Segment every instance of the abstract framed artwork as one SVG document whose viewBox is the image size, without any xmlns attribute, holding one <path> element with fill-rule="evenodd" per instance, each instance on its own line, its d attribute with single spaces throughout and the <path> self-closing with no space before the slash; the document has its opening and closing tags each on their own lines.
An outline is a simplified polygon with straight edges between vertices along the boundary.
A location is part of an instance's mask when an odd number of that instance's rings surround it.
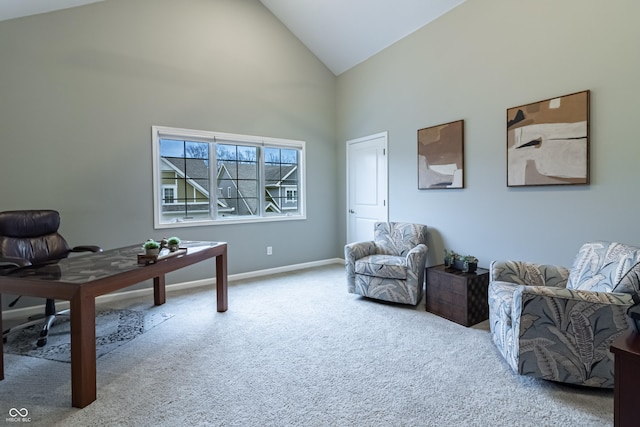
<svg viewBox="0 0 640 427">
<path fill-rule="evenodd" d="M 557 185 L 589 185 L 589 90 L 507 109 L 507 187 Z"/>
<path fill-rule="evenodd" d="M 459 120 L 418 130 L 418 189 L 433 189 L 464 188 L 464 120 Z"/>
</svg>

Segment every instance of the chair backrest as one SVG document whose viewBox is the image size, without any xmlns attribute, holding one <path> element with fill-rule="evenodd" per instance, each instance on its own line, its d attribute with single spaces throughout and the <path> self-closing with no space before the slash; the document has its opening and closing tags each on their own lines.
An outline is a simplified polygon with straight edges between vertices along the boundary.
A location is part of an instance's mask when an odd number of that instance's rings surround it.
<svg viewBox="0 0 640 427">
<path fill-rule="evenodd" d="M 567 285 L 567 289 L 605 292 L 634 293 L 640 291 L 640 248 L 615 242 L 595 241 L 586 243 L 581 247 L 575 259 L 571 269 Z"/>
<path fill-rule="evenodd" d="M 59 212 L 52 210 L 26 210 L 22 211 L 10 211 L 0 212 L 0 257 L 16 257 L 26 259 L 34 264 L 38 264 L 59 259 L 68 256 L 70 248 L 66 241 L 58 232 L 60 221 Z"/>
<path fill-rule="evenodd" d="M 427 243 L 427 225 L 396 222 L 376 222 L 374 226 L 374 240 L 377 248 L 377 252 L 388 255 L 404 256 L 412 249 L 418 245 Z"/>
</svg>

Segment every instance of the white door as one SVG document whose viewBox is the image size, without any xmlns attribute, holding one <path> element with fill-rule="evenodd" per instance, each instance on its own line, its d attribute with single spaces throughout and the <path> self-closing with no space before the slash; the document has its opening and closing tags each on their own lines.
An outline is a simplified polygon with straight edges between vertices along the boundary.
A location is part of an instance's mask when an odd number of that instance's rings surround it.
<svg viewBox="0 0 640 427">
<path fill-rule="evenodd" d="M 348 141 L 347 143 L 347 243 L 372 240 L 374 223 L 378 221 L 388 221 L 388 210 L 387 201 L 388 197 L 387 166 L 387 144 L 388 136 L 387 131 L 373 135 Z"/>
</svg>

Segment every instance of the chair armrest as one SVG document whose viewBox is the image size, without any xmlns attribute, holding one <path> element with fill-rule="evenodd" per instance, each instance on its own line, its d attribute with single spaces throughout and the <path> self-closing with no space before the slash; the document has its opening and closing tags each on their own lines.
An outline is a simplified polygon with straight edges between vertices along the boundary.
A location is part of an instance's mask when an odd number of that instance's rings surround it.
<svg viewBox="0 0 640 427">
<path fill-rule="evenodd" d="M 345 245 L 344 253 L 345 255 L 345 261 L 348 265 L 348 263 L 355 263 L 355 261 L 366 256 L 373 255 L 376 253 L 376 247 L 374 241 L 366 241 L 364 242 L 358 242 L 352 243 Z"/>
<path fill-rule="evenodd" d="M 80 246 L 77 246 L 71 249 L 71 252 L 102 252 L 102 248 L 98 246 L 92 245 L 84 245 Z"/>
<path fill-rule="evenodd" d="M 426 258 L 428 251 L 428 247 L 424 244 L 419 244 L 408 252 L 406 256 L 407 260 L 409 266 L 414 265 L 419 265 L 423 260 L 426 264 Z"/>
<path fill-rule="evenodd" d="M 347 244 L 344 249 L 346 273 L 348 286 L 351 292 L 355 290 L 355 264 L 357 260 L 366 256 L 375 254 L 375 243 L 372 241 L 367 241 L 363 242 L 358 242 Z"/>
<path fill-rule="evenodd" d="M 423 285 L 425 272 L 425 268 L 427 260 L 428 247 L 424 244 L 419 244 L 408 252 L 406 257 L 408 270 L 407 275 L 407 282 L 412 282 L 414 276 L 417 280 L 416 284 L 421 290 Z"/>
<path fill-rule="evenodd" d="M 32 263 L 26 259 L 17 257 L 0 257 L 0 266 L 5 266 L 24 267 L 32 265 Z"/>
<path fill-rule="evenodd" d="M 514 294 L 513 309 L 513 327 L 518 340 L 518 356 L 519 372 L 537 372 L 539 377 L 556 380 L 570 378 L 572 383 L 602 387 L 613 387 L 612 373 L 613 359 L 609 349 L 613 341 L 630 328 L 626 309 L 634 304 L 632 294 L 582 291 L 548 287 L 534 287 L 522 286 Z"/>
<path fill-rule="evenodd" d="M 595 306 L 599 304 L 604 305 L 616 305 L 629 306 L 634 304 L 633 295 L 625 293 L 605 292 L 598 292 L 579 290 L 574 290 L 545 286 L 540 287 L 536 286 L 520 286 L 515 292 L 514 301 L 520 296 L 524 305 L 528 301 L 537 298 L 547 298 L 553 300 L 571 301 L 575 304 L 580 303 L 584 303 L 578 308 L 582 310 L 585 309 L 585 304 Z"/>
<path fill-rule="evenodd" d="M 561 288 L 565 288 L 569 277 L 569 271 L 566 267 L 555 265 L 541 264 L 519 261 L 492 261 L 490 267 L 490 281 L 500 281 L 513 283 L 530 286 L 548 286 Z"/>
</svg>

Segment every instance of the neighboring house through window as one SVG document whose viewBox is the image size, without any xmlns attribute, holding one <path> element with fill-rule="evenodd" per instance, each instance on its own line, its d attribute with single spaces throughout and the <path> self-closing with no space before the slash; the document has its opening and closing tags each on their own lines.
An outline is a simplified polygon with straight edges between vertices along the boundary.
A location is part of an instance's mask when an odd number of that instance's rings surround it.
<svg viewBox="0 0 640 427">
<path fill-rule="evenodd" d="M 153 126 L 154 222 L 156 228 L 255 221 L 267 221 L 305 218 L 304 205 L 304 166 L 305 142 L 299 141 Z"/>
</svg>

